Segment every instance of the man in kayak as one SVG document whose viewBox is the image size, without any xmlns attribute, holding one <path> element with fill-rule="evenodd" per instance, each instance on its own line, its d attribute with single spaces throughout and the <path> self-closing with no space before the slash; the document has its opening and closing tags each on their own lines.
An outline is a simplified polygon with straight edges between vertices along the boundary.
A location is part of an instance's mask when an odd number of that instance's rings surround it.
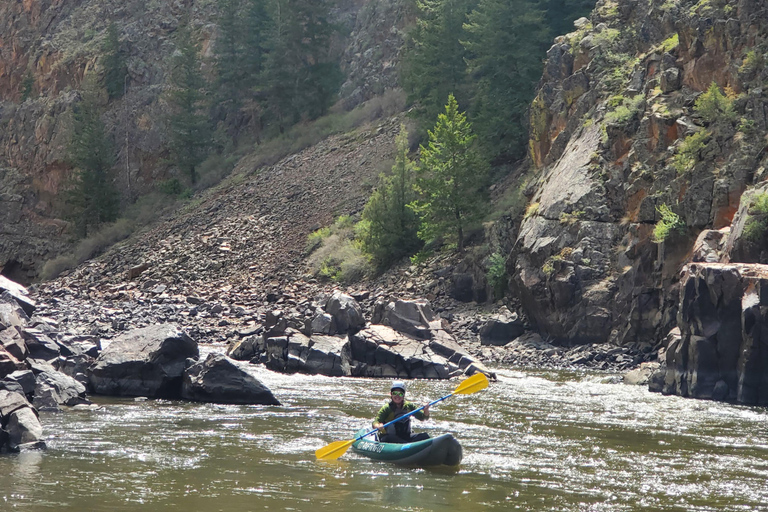
<svg viewBox="0 0 768 512">
<path fill-rule="evenodd" d="M 427 433 L 412 434 L 411 429 L 411 416 L 423 421 L 429 418 L 429 404 L 424 409 L 401 421 L 396 422 L 382 430 L 383 425 L 420 407 L 416 404 L 405 400 L 406 384 L 401 381 L 394 381 L 391 387 L 391 401 L 381 408 L 372 424 L 373 427 L 379 429 L 379 441 L 390 443 L 406 443 L 424 440 L 430 437 Z"/>
</svg>

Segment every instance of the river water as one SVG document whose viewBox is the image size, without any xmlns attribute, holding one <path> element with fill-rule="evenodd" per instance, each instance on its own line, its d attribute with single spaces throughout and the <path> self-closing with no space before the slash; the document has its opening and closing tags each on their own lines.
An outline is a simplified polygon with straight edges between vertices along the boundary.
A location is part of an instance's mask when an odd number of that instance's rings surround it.
<svg viewBox="0 0 768 512">
<path fill-rule="evenodd" d="M 464 446 L 464 459 L 458 473 L 401 468 L 360 458 L 350 450 L 337 461 L 316 461 L 314 450 L 336 440 L 350 439 L 356 430 L 368 425 L 375 411 L 386 401 L 389 381 L 277 374 L 259 367 L 257 374 L 284 404 L 279 407 L 217 405 L 158 400 L 98 399 L 99 410 L 70 410 L 60 413 L 41 413 L 49 447 L 46 451 L 0 456 L 0 511 L 246 511 L 269 510 L 304 511 L 460 511 L 497 510 L 556 511 L 739 511 L 768 510 L 768 410 L 650 394 L 645 388 L 613 383 L 616 379 L 606 374 L 498 369 L 499 381 L 474 395 L 456 395 L 434 407 L 430 421 L 413 423 L 434 434 L 452 431 Z M 457 381 L 416 381 L 409 386 L 409 399 L 423 403 L 451 393 Z"/>
</svg>

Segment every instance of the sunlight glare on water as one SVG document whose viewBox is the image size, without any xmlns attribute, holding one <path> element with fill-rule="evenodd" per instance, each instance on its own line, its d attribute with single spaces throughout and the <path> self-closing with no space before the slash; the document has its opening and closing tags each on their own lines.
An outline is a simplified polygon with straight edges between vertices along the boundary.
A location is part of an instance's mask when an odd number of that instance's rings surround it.
<svg viewBox="0 0 768 512">
<path fill-rule="evenodd" d="M 337 461 L 316 461 L 313 451 L 333 441 L 350 439 L 359 428 L 369 426 L 373 415 L 387 398 L 389 381 L 279 374 L 257 367 L 258 376 L 282 402 L 283 406 L 236 406 L 156 400 L 97 398 L 100 410 L 68 410 L 61 413 L 41 413 L 49 448 L 43 452 L 0 455 L 0 509 L 25 511 L 214 510 L 228 511 L 273 510 L 356 512 L 360 510 L 425 511 L 529 510 L 534 511 L 725 511 L 768 510 L 768 410 L 662 396 L 638 387 L 616 384 L 615 376 L 591 373 L 498 369 L 499 381 L 474 395 L 457 395 L 433 407 L 432 420 L 414 425 L 431 433 L 451 432 L 463 443 L 464 459 L 458 473 L 398 467 L 368 460 L 348 451 Z M 407 397 L 422 404 L 450 393 L 459 381 L 413 381 Z"/>
</svg>

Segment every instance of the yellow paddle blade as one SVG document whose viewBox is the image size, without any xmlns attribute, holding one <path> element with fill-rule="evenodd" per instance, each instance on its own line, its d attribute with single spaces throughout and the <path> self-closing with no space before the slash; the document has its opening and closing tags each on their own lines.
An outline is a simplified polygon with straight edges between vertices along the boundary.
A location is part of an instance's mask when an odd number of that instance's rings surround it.
<svg viewBox="0 0 768 512">
<path fill-rule="evenodd" d="M 486 388 L 489 384 L 487 377 L 482 373 L 477 373 L 461 382 L 458 387 L 454 390 L 453 394 L 471 394 Z"/>
<path fill-rule="evenodd" d="M 327 460 L 335 460 L 342 456 L 354 442 L 356 440 L 347 440 L 337 441 L 327 445 L 315 451 L 316 459 Z"/>
</svg>

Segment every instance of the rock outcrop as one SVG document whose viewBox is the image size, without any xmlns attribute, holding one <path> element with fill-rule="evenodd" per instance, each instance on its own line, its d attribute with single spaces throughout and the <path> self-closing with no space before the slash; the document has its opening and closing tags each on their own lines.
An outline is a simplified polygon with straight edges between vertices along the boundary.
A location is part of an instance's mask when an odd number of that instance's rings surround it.
<svg viewBox="0 0 768 512">
<path fill-rule="evenodd" d="M 694 398 L 724 400 L 751 405 L 768 405 L 768 344 L 765 333 L 768 333 L 768 265 L 697 263 L 688 266 L 684 271 L 678 319 L 681 336 L 670 338 L 666 349 L 665 366 L 661 371 L 663 382 L 660 392 Z"/>
<path fill-rule="evenodd" d="M 768 119 L 764 83 L 768 75 L 760 49 L 768 38 L 768 22 L 763 1 L 715 2 L 634 0 L 622 2 L 600 0 L 589 19 L 578 20 L 575 32 L 558 38 L 549 52 L 542 81 L 531 109 L 530 148 L 539 177 L 526 190 L 530 201 L 509 261 L 513 287 L 533 328 L 560 344 L 613 342 L 618 345 L 650 341 L 658 344 L 676 324 L 680 267 L 690 259 L 694 242 L 703 231 L 709 231 L 692 257 L 713 261 L 712 252 L 739 228 L 715 234 L 732 224 L 743 191 L 765 179 L 765 136 Z M 730 106 L 718 116 L 705 115 L 695 102 L 714 82 Z M 654 228 L 662 221 L 671 223 L 663 242 L 654 238 Z M 735 258 L 745 258 L 745 248 L 731 244 Z M 764 249 L 758 248 L 748 257 L 756 262 Z"/>
<path fill-rule="evenodd" d="M 94 393 L 117 396 L 139 396 L 165 398 L 177 398 L 181 397 L 182 381 L 187 359 L 191 358 L 196 360 L 199 356 L 198 344 L 174 324 L 165 324 L 132 330 L 114 339 L 99 355 L 89 372 L 89 381 Z"/>
</svg>

